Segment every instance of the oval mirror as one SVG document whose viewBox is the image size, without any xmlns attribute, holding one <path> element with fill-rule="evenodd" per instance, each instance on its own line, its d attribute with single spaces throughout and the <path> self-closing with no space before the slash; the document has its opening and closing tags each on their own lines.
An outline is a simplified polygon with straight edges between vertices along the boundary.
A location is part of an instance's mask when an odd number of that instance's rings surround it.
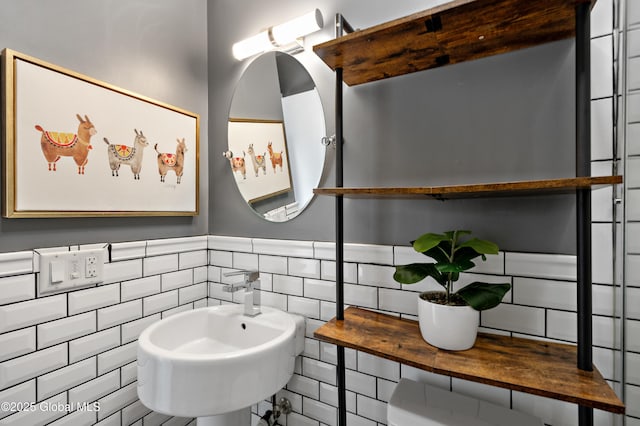
<svg viewBox="0 0 640 426">
<path fill-rule="evenodd" d="M 284 222 L 300 214 L 313 198 L 313 188 L 318 186 L 324 166 L 325 148 L 321 142 L 326 133 L 324 115 L 319 94 L 311 77 L 303 65 L 290 55 L 282 52 L 268 52 L 256 58 L 244 72 L 235 90 L 230 109 L 228 127 L 228 151 L 224 152 L 240 193 L 249 206 L 260 216 L 270 221 Z"/>
</svg>

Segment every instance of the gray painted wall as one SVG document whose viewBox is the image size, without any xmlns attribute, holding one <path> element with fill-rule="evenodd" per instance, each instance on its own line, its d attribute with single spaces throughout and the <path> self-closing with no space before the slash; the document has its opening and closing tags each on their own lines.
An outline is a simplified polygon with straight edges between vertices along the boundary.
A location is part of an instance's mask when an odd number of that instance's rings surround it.
<svg viewBox="0 0 640 426">
<path fill-rule="evenodd" d="M 206 234 L 208 230 L 208 199 L 207 180 L 208 172 L 207 35 L 206 0 L 103 0 L 90 2 L 82 0 L 3 0 L 0 4 L 2 23 L 0 27 L 0 48 L 10 48 L 117 86 L 196 113 L 200 114 L 200 216 L 193 218 L 98 218 L 76 219 L 0 219 L 0 252 L 31 248 L 86 243 L 136 240 Z M 124 173 L 120 178 L 124 183 L 131 175 Z"/>
<path fill-rule="evenodd" d="M 345 89 L 345 186 L 449 184 L 574 176 L 574 42 L 568 40 L 496 57 Z M 250 60 L 236 61 L 231 54 L 231 44 L 269 26 L 297 16 L 315 7 L 320 8 L 325 18 L 325 29 L 307 39 L 308 46 L 333 38 L 333 17 L 338 10 L 356 27 L 363 28 L 421 10 L 438 2 L 413 1 L 355 0 L 340 2 L 333 0 L 275 0 L 268 3 L 231 0 L 221 0 L 209 4 L 209 78 L 211 138 L 210 199 L 209 233 L 217 235 L 325 240 L 334 240 L 334 200 L 330 197 L 317 197 L 303 214 L 288 223 L 280 224 L 269 223 L 257 217 L 248 209 L 235 189 L 231 174 L 218 153 L 226 149 L 226 120 L 235 86 Z M 495 241 L 505 250 L 573 253 L 575 242 L 575 205 L 573 196 L 559 195 L 548 197 L 493 198 L 442 202 L 422 200 L 345 200 L 345 237 L 348 242 L 390 244 L 404 244 L 424 232 L 470 227 L 478 235 Z M 306 52 L 296 57 L 307 67 L 318 86 L 325 108 L 329 135 L 334 132 L 333 103 L 334 74 L 312 53 Z M 333 186 L 333 155 L 330 151 L 326 161 L 328 169 L 324 184 Z"/>
<path fill-rule="evenodd" d="M 274 0 L 268 4 L 246 0 L 162 0 L 102 1 L 62 0 L 7 0 L 0 2 L 0 47 L 8 47 L 124 88 L 201 114 L 200 217 L 184 218 L 0 219 L 0 251 L 104 241 L 122 241 L 204 234 L 323 240 L 333 240 L 333 198 L 319 196 L 302 215 L 287 223 L 268 223 L 248 209 L 234 186 L 228 166 L 219 153 L 226 149 L 226 122 L 234 89 L 249 61 L 236 61 L 231 54 L 232 43 L 272 24 L 279 23 L 319 6 L 325 17 L 325 30 L 308 38 L 309 46 L 331 38 L 333 15 L 340 10 L 355 27 L 363 28 L 421 10 L 438 2 L 413 0 L 391 3 L 384 0 L 314 0 Z M 528 50 L 357 87 L 345 89 L 346 147 L 346 185 L 419 185 L 567 176 L 574 175 L 573 134 L 573 41 L 565 41 Z M 448 201 L 444 203 L 420 200 L 346 200 L 345 205 L 346 240 L 350 242 L 390 244 L 405 243 L 424 231 L 468 227 L 483 237 L 495 240 L 506 250 L 572 253 L 574 249 L 574 202 L 571 196 L 547 197 Z M 317 82 L 326 110 L 328 133 L 333 133 L 333 73 L 310 51 L 297 56 Z M 333 185 L 333 152 L 328 152 L 324 184 Z"/>
</svg>

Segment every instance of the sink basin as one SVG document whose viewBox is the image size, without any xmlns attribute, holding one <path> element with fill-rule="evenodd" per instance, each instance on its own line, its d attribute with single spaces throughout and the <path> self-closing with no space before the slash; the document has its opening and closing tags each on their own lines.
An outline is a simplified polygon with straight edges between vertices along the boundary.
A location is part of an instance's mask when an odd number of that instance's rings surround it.
<svg viewBox="0 0 640 426">
<path fill-rule="evenodd" d="M 284 387 L 293 374 L 295 358 L 304 348 L 304 318 L 265 306 L 261 307 L 262 313 L 254 317 L 248 317 L 243 314 L 244 305 L 220 305 L 181 313 L 155 323 L 144 330 L 139 337 L 138 358 L 138 396 L 143 404 L 154 411 L 173 416 L 190 417 L 214 416 L 243 409 L 271 396 Z"/>
</svg>

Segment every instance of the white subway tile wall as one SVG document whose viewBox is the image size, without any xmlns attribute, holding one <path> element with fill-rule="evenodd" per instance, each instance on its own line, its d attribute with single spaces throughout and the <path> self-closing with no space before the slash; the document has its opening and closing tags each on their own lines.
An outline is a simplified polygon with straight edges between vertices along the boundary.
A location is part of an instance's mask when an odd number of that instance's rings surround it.
<svg viewBox="0 0 640 426">
<path fill-rule="evenodd" d="M 110 329 L 106 330 L 69 342 L 69 357 L 71 363 L 97 354 L 118 346 L 120 343 L 120 330 L 115 327 Z"/>
<path fill-rule="evenodd" d="M 114 305 L 120 303 L 121 299 L 121 294 L 120 287 L 117 283 L 112 285 L 105 285 L 93 288 L 70 293 L 67 295 L 69 315 L 95 310 L 102 307 Z"/>
<path fill-rule="evenodd" d="M 209 255 L 206 249 L 202 250 L 183 252 L 178 255 L 178 264 L 181 269 L 186 269 L 195 268 L 199 266 L 206 265 L 209 260 L 207 256 Z"/>
<path fill-rule="evenodd" d="M 36 399 L 36 380 L 32 380 L 0 392 L 0 401 L 12 402 L 13 401 L 19 401 L 27 403 L 35 403 Z M 0 419 L 8 416 L 13 413 L 9 411 L 0 411 Z"/>
<path fill-rule="evenodd" d="M 36 349 L 36 327 L 31 327 L 4 334 L 0 334 L 0 361 L 2 361 L 35 351 Z"/>
<path fill-rule="evenodd" d="M 163 254 L 167 254 L 191 252 L 195 252 L 208 249 L 208 236 L 200 236 L 198 237 L 187 237 L 181 238 L 163 239 L 147 241 L 146 248 L 146 256 L 149 257 L 158 256 Z"/>
<path fill-rule="evenodd" d="M 82 314 L 65 318 L 58 320 L 38 325 L 37 330 L 38 349 L 45 348 L 61 342 L 72 340 L 72 339 L 96 332 L 96 315 L 93 311 Z"/>
<path fill-rule="evenodd" d="M 35 274 L 12 276 L 4 278 L 0 278 L 0 305 L 29 300 L 34 299 L 36 295 L 34 283 L 35 281 Z"/>
<path fill-rule="evenodd" d="M 0 306 L 0 333 L 10 331 L 56 319 L 64 317 L 67 311 L 66 295 L 57 295 L 52 297 L 36 299 L 30 301 Z"/>
<path fill-rule="evenodd" d="M 104 284 L 120 282 L 142 277 L 143 275 L 143 263 L 141 259 L 135 259 L 133 260 L 123 261 L 111 263 L 106 263 L 104 266 Z"/>
<path fill-rule="evenodd" d="M 5 418 L 2 421 L 3 426 L 43 425 L 47 424 L 65 415 L 64 410 L 63 412 L 45 409 L 45 410 L 39 408 L 42 406 L 46 407 L 57 406 L 65 406 L 68 402 L 65 392 L 50 398 L 42 401 L 37 404 L 34 411 L 23 411 Z"/>
<path fill-rule="evenodd" d="M 627 1 L 627 16 L 625 34 L 628 47 L 625 59 L 628 67 L 626 71 L 627 80 L 625 85 L 627 102 L 626 114 L 624 118 L 625 130 L 625 151 L 626 157 L 625 174 L 626 188 L 624 200 L 626 216 L 625 245 L 624 257 L 625 265 L 625 278 L 627 286 L 625 295 L 627 311 L 626 330 L 627 342 L 625 356 L 627 363 L 625 370 L 627 372 L 625 390 L 627 405 L 627 426 L 640 426 L 640 311 L 638 307 L 640 302 L 640 224 L 640 175 L 640 98 L 639 94 L 640 86 L 640 26 L 640 5 L 634 1 Z"/>
<path fill-rule="evenodd" d="M 282 392 L 295 399 L 294 413 L 287 418 L 287 425 L 333 425 L 337 422 L 336 346 L 313 339 L 313 331 L 335 315 L 335 262 L 325 259 L 329 254 L 320 248 L 334 249 L 330 243 L 313 243 L 315 258 L 298 257 L 293 251 L 290 255 L 259 254 L 258 265 L 262 281 L 272 282 L 271 288 L 262 288 L 260 292 L 261 303 L 304 315 L 307 319 L 305 349 L 293 378 Z M 483 331 L 570 343 L 575 341 L 575 256 L 508 252 L 489 259 L 488 266 L 462 278 L 466 281 L 511 282 L 515 287 L 498 308 L 482 313 Z M 577 424 L 577 409 L 575 405 L 558 403 L 542 398 L 533 400 L 525 396 L 514 399 L 510 391 L 432 374 L 362 352 L 346 349 L 346 364 L 348 425 L 386 425 L 386 404 L 395 385 L 401 377 L 409 377 L 472 396 L 481 397 L 505 406 L 538 415 L 553 426 L 572 426 Z M 345 303 L 411 318 L 416 315 L 417 286 L 397 286 L 392 277 L 394 258 L 399 264 L 412 260 L 407 247 L 362 246 L 354 245 L 351 261 L 345 265 L 352 271 L 345 285 Z M 615 310 L 612 305 L 608 315 L 594 315 L 594 357 L 596 364 L 607 379 L 616 384 L 621 354 L 614 330 L 616 326 L 612 317 Z M 230 301 L 229 294 L 220 291 L 229 278 L 222 278 L 220 272 L 229 271 L 225 259 L 235 258 L 238 253 L 250 256 L 250 252 L 234 252 L 231 244 L 226 252 L 223 244 L 217 243 L 214 255 L 210 253 L 209 306 Z M 262 250 L 293 243 L 285 240 L 267 243 L 264 239 L 245 246 L 258 246 Z M 608 300 L 599 310 L 606 311 L 606 303 L 614 303 L 610 285 L 601 285 L 596 292 Z M 321 260 L 321 279 L 311 278 L 308 268 L 291 265 L 314 265 L 314 260 Z M 616 417 L 598 414 L 599 426 L 616 425 Z M 254 420 L 268 408 L 267 403 L 254 406 Z M 369 253 L 373 256 L 368 260 L 363 253 Z"/>
<path fill-rule="evenodd" d="M 165 272 L 176 271 L 178 268 L 178 254 L 169 254 L 171 255 L 156 256 L 143 259 L 143 266 L 145 275 L 155 275 L 160 274 Z"/>
<path fill-rule="evenodd" d="M 60 368 L 68 364 L 68 358 L 67 345 L 63 344 L 46 349 L 0 363 L 0 388 L 3 389 L 10 387 L 30 379 Z"/>
<path fill-rule="evenodd" d="M 0 425 L 116 425 L 143 424 L 166 424 L 187 425 L 193 419 L 177 419 L 151 412 L 137 400 L 136 375 L 137 338 L 144 328 L 170 314 L 207 305 L 209 258 L 218 259 L 208 248 L 208 237 L 193 237 L 166 240 L 130 242 L 113 244 L 111 248 L 111 260 L 105 264 L 105 283 L 96 287 L 38 298 L 36 289 L 38 272 L 33 269 L 34 252 L 0 254 L 0 402 L 8 401 L 59 404 L 99 403 L 100 411 L 49 411 L 38 409 L 34 411 L 0 411 Z M 308 299 L 301 299 L 301 310 L 308 304 Z"/>
<path fill-rule="evenodd" d="M 241 270 L 256 270 L 258 266 L 258 258 L 259 258 L 257 254 L 241 253 L 233 253 L 233 268 Z"/>
<path fill-rule="evenodd" d="M 146 241 L 134 241 L 132 242 L 115 243 L 111 244 L 111 261 L 116 261 L 127 260 L 145 257 L 146 253 Z"/>
<path fill-rule="evenodd" d="M 305 241 L 277 240 L 267 239 L 252 239 L 253 253 L 263 254 L 285 256 L 292 256 L 300 258 L 313 258 L 313 242 Z"/>
<path fill-rule="evenodd" d="M 57 394 L 65 390 L 89 381 L 96 377 L 96 358 L 93 357 L 86 360 L 72 364 L 68 366 L 38 377 L 37 380 L 37 396 L 38 400 L 42 400 Z"/>
<path fill-rule="evenodd" d="M 20 251 L 22 252 L 4 253 L 0 253 L 0 277 L 22 275 L 34 272 L 34 251 Z"/>
</svg>

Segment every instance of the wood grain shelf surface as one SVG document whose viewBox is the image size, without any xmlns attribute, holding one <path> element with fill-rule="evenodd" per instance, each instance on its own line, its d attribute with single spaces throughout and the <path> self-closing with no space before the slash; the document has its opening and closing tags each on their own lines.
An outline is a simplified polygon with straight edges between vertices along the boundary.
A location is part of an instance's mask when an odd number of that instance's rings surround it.
<svg viewBox="0 0 640 426">
<path fill-rule="evenodd" d="M 426 197 L 438 199 L 466 198 L 496 196 L 536 195 L 551 193 L 569 193 L 581 188 L 590 188 L 607 185 L 613 185 L 622 183 L 622 176 L 600 176 L 596 177 L 585 177 L 539 180 L 479 184 L 442 186 L 408 187 L 349 187 L 315 188 L 314 193 L 320 195 L 339 195 L 353 197 L 366 197 L 370 198 L 381 197 Z"/>
<path fill-rule="evenodd" d="M 508 389 L 560 400 L 619 414 L 625 413 L 625 407 L 596 368 L 590 372 L 579 370 L 576 366 L 576 346 L 519 338 L 480 333 L 474 347 L 470 350 L 457 352 L 440 350 L 428 344 L 422 339 L 417 322 L 350 306 L 345 311 L 344 322 L 333 319 L 316 330 L 314 336 L 323 341 L 358 350 L 427 371 Z"/>
<path fill-rule="evenodd" d="M 363 30 L 359 30 L 336 39 L 314 46 L 314 51 L 332 69 L 343 68 L 343 78 L 345 83 L 351 86 L 438 67 L 473 60 L 572 37 L 575 35 L 575 6 L 578 2 L 595 4 L 595 0 L 455 0 L 448 3 L 402 18 Z"/>
</svg>

